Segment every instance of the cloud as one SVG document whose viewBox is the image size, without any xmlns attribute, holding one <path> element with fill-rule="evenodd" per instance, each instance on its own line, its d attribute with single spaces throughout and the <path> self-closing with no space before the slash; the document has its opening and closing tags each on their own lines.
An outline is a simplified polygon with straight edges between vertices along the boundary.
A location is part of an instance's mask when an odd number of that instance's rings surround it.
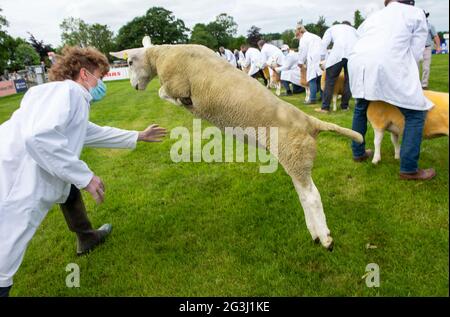
<svg viewBox="0 0 450 317">
<path fill-rule="evenodd" d="M 197 23 L 206 23 L 213 20 L 219 13 L 227 13 L 232 16 L 238 24 L 238 34 L 245 35 L 247 30 L 253 25 L 260 27 L 264 33 L 281 32 L 285 30 L 294 28 L 297 22 L 302 19 L 305 23 L 316 22 L 320 16 L 324 16 L 329 24 L 335 21 L 349 20 L 353 21 L 354 11 L 358 9 L 366 16 L 383 7 L 383 0 L 285 0 L 281 1 L 271 0 L 197 0 L 193 1 L 179 0 L 154 0 L 150 1 L 134 0 L 61 0 L 57 1 L 51 0 L 30 1 L 26 0 L 9 0 L 0 3 L 3 13 L 11 24 L 7 31 L 12 35 L 28 38 L 27 31 L 33 33 L 36 37 L 56 46 L 61 43 L 59 25 L 64 18 L 72 16 L 80 18 L 89 23 L 96 23 L 107 24 L 115 33 L 122 26 L 137 16 L 143 15 L 151 6 L 161 6 L 173 12 L 176 17 L 182 19 L 190 29 Z M 430 12 L 430 20 L 438 30 L 449 30 L 448 10 L 449 5 L 447 0 L 417 0 L 416 5 Z"/>
</svg>

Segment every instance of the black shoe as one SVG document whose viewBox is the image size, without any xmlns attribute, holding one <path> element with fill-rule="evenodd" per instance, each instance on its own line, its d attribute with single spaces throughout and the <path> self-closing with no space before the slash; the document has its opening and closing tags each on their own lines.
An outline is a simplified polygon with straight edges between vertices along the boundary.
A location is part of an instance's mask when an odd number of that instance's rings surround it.
<svg viewBox="0 0 450 317">
<path fill-rule="evenodd" d="M 281 96 L 292 96 L 292 91 L 291 93 L 287 92 L 288 93 L 283 93 L 279 95 Z"/>
<path fill-rule="evenodd" d="M 303 105 L 315 105 L 316 103 L 316 101 L 308 101 L 303 103 L 305 104 Z"/>
<path fill-rule="evenodd" d="M 77 255 L 80 256 L 88 253 L 94 249 L 97 246 L 103 243 L 108 235 L 112 232 L 112 224 L 104 224 L 97 230 L 93 230 L 92 232 L 80 234 L 77 235 Z"/>
</svg>

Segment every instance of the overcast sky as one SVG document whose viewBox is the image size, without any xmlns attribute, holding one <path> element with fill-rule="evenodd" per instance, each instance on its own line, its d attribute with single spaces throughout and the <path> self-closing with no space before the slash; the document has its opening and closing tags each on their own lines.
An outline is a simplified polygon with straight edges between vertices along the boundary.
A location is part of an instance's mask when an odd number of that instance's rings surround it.
<svg viewBox="0 0 450 317">
<path fill-rule="evenodd" d="M 302 19 L 305 23 L 316 22 L 320 15 L 324 15 L 329 25 L 336 20 L 340 21 L 345 20 L 353 21 L 353 12 L 357 9 L 361 10 L 365 16 L 383 7 L 384 0 L 213 0 L 75 0 L 0 0 L 0 6 L 3 10 L 2 14 L 6 17 L 9 22 L 8 32 L 11 36 L 29 38 L 27 32 L 31 32 L 38 39 L 56 46 L 61 45 L 60 30 L 59 25 L 64 18 L 72 16 L 83 19 L 86 23 L 94 23 L 107 24 L 116 33 L 120 27 L 137 16 L 143 15 L 147 9 L 153 6 L 161 6 L 173 12 L 176 17 L 182 19 L 190 29 L 197 23 L 207 23 L 213 20 L 219 13 L 227 13 L 232 16 L 238 24 L 238 35 L 245 35 L 247 30 L 253 25 L 260 27 L 263 33 L 281 32 L 295 27 L 296 22 Z M 449 0 L 416 0 L 416 6 L 425 9 L 431 13 L 430 20 L 435 26 L 438 31 L 447 31 L 449 27 Z"/>
</svg>

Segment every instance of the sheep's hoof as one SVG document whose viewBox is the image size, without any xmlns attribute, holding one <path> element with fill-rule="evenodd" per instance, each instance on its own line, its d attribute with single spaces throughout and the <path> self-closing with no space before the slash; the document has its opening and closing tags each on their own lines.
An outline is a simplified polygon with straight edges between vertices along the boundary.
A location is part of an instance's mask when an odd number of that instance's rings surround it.
<svg viewBox="0 0 450 317">
<path fill-rule="evenodd" d="M 320 239 L 318 237 L 314 239 L 313 239 L 315 244 L 319 244 L 320 243 Z"/>
<path fill-rule="evenodd" d="M 372 162 L 375 166 L 376 165 L 380 162 L 380 159 L 373 159 Z"/>
<path fill-rule="evenodd" d="M 334 246 L 334 242 L 332 237 L 331 236 L 327 236 L 325 240 L 324 238 L 324 241 L 321 241 L 322 245 L 329 251 L 332 251 Z"/>
</svg>

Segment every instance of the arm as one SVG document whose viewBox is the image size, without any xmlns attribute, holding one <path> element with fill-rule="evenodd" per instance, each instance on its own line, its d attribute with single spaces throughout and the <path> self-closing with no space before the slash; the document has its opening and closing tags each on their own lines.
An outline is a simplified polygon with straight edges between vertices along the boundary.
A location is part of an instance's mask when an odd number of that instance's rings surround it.
<svg viewBox="0 0 450 317">
<path fill-rule="evenodd" d="M 426 42 L 428 34 L 428 28 L 425 16 L 422 12 L 422 16 L 416 21 L 411 40 L 411 50 L 417 64 L 423 58 L 423 54 L 425 49 Z"/>
<path fill-rule="evenodd" d="M 441 50 L 441 44 L 439 36 L 440 35 L 436 35 L 434 38 L 435 45 L 436 49 L 436 53 L 439 53 Z"/>
<path fill-rule="evenodd" d="M 327 54 L 328 48 L 332 41 L 332 37 L 330 29 L 328 29 L 325 33 L 322 39 L 321 54 L 321 60 L 324 60 Z"/>
<path fill-rule="evenodd" d="M 138 131 L 130 131 L 106 126 L 102 127 L 95 124 L 91 122 L 89 122 L 86 134 L 84 145 L 88 147 L 107 148 L 126 148 L 133 149 L 136 147 L 136 143 L 138 139 Z"/>
</svg>

